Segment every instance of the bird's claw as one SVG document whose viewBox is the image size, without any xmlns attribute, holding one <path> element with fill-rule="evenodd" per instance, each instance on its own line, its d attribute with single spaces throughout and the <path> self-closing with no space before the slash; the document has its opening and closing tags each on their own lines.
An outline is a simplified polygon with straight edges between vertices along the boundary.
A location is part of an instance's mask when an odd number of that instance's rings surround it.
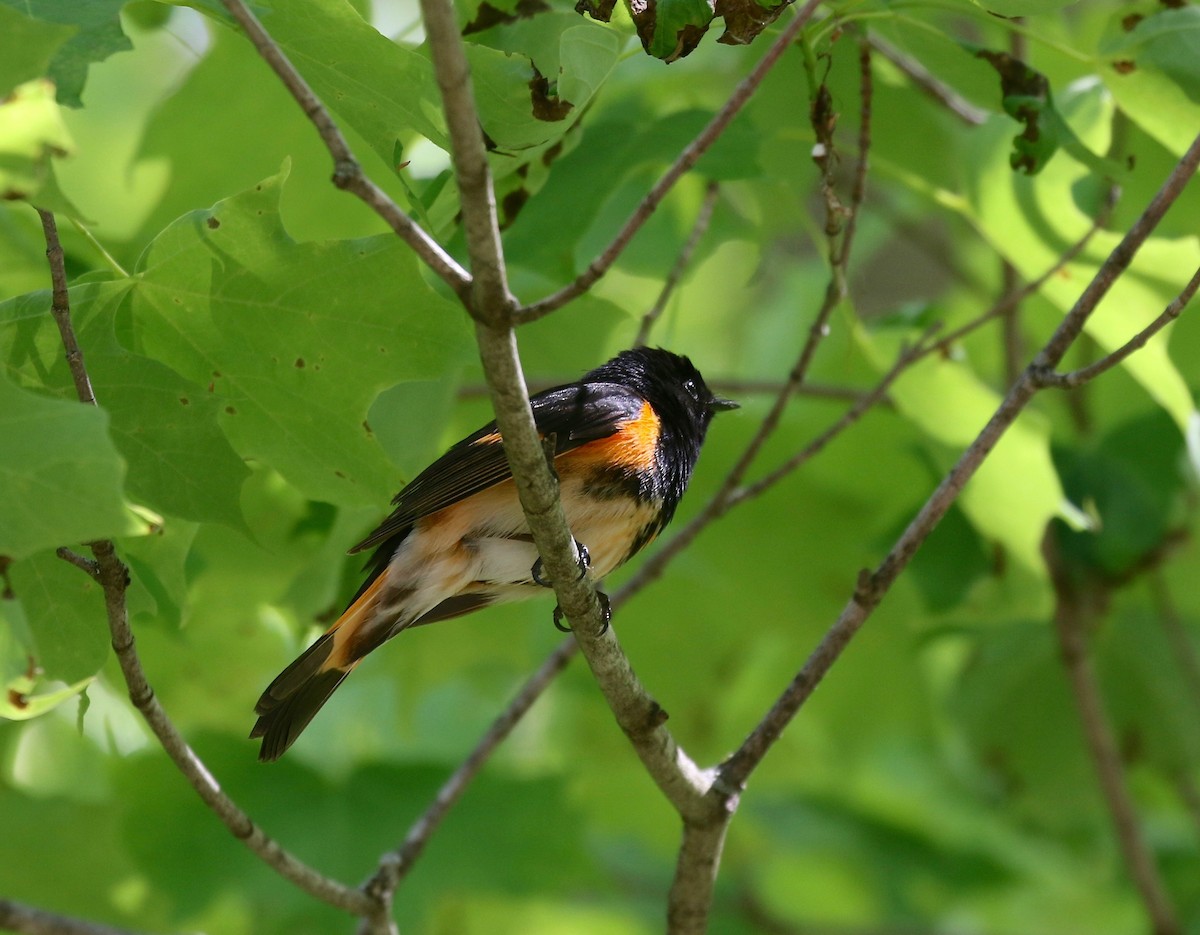
<svg viewBox="0 0 1200 935">
<path fill-rule="evenodd" d="M 611 602 L 607 594 L 601 591 L 596 591 L 597 597 L 600 603 L 603 618 L 601 626 L 596 635 L 601 637 L 608 631 L 612 617 Z M 572 628 L 562 623 L 564 614 L 560 606 L 556 605 L 553 614 L 553 621 L 555 628 L 562 632 L 571 632 Z"/>
<path fill-rule="evenodd" d="M 585 544 L 576 541 L 577 561 L 579 572 L 577 580 L 581 580 L 585 575 L 591 564 L 590 552 Z M 531 568 L 531 576 L 535 584 L 547 588 L 553 587 L 552 582 L 543 577 L 544 564 L 540 555 Z"/>
</svg>

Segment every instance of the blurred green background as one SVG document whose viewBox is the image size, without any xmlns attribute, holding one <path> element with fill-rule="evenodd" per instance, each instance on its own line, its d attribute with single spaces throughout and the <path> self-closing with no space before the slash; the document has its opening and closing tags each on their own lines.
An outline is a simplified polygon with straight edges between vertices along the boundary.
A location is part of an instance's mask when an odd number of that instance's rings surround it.
<svg viewBox="0 0 1200 935">
<path fill-rule="evenodd" d="M 557 640 L 549 598 L 415 631 L 366 660 L 281 763 L 260 765 L 247 735 L 257 695 L 357 589 L 359 560 L 343 553 L 385 514 L 390 495 L 447 446 L 490 418 L 465 314 L 367 209 L 329 184 L 330 159 L 292 99 L 212 3 L 0 2 L 0 179 L 5 191 L 58 211 L 77 326 L 103 412 L 78 407 L 49 312 L 48 275 L 37 214 L 22 200 L 0 202 L 0 671 L 0 896 L 143 931 L 346 932 L 353 921 L 297 891 L 254 858 L 203 808 L 133 712 L 109 647 L 100 589 L 53 550 L 109 535 L 132 570 L 131 611 L 142 659 L 160 701 L 228 793 L 289 850 L 347 883 L 366 879 Z M 1200 318 L 1192 310 L 1165 336 L 1080 392 L 1043 394 L 1020 420 L 752 779 L 727 842 L 710 930 L 715 933 L 1130 933 L 1147 931 L 1145 912 L 1123 867 L 1055 643 L 1053 588 L 1039 546 L 1050 523 L 1064 567 L 1103 604 L 1088 635 L 1139 817 L 1185 931 L 1200 932 L 1200 697 L 1196 523 Z M 846 201 L 859 118 L 858 37 L 868 35 L 914 60 L 979 111 L 978 125 L 958 119 L 877 52 L 868 192 L 851 266 L 851 298 L 836 310 L 810 380 L 862 392 L 934 321 L 957 327 L 990 308 L 1010 275 L 1033 279 L 1086 232 L 1106 190 L 1085 150 L 1122 163 L 1118 206 L 1084 252 L 1021 306 L 1014 327 L 1021 366 L 1039 347 L 1200 128 L 1200 10 L 1145 2 L 926 3 L 828 2 L 737 119 L 589 295 L 519 333 L 527 375 L 535 387 L 570 380 L 630 344 L 692 226 L 709 180 L 720 184 L 713 220 L 654 334 L 743 404 L 715 422 L 676 526 L 699 511 L 755 432 L 772 396 L 796 358 L 829 277 L 808 100 L 824 77 L 839 115 L 835 180 Z M 880 406 L 794 475 L 713 525 L 613 621 L 633 665 L 698 763 L 714 764 L 740 744 L 850 598 L 859 569 L 875 565 L 1002 399 L 1006 344 L 996 322 L 909 371 Z M 584 667 L 576 663 L 542 697 L 454 809 L 395 898 L 401 931 L 447 933 L 634 933 L 662 931 L 679 823 L 641 767 Z M 468 34 L 516 295 L 537 299 L 582 270 L 793 14 L 741 48 L 705 41 L 670 66 L 644 54 L 623 11 L 603 27 L 557 4 L 531 17 L 501 3 L 501 25 Z M 441 121 L 414 3 L 308 1 L 258 7 L 263 20 L 333 110 L 369 174 L 462 256 Z M 1117 347 L 1164 308 L 1200 262 L 1200 192 L 1191 185 L 1093 319 L 1070 367 Z M 1020 125 L 1004 113 L 998 76 L 973 47 L 1017 52 L 1049 79 L 1053 107 L 1077 139 L 1028 177 L 1008 162 Z M 751 473 L 765 475 L 840 416 L 846 399 L 798 396 Z M 531 114 L 529 84 L 535 66 L 569 114 L 551 122 Z"/>
</svg>

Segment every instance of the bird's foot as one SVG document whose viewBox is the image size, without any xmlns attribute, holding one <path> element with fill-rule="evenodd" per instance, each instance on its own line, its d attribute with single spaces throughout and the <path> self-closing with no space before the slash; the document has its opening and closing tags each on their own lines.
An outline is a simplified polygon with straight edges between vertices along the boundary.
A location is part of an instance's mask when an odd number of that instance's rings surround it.
<svg viewBox="0 0 1200 935">
<path fill-rule="evenodd" d="M 582 579 L 591 565 L 590 553 L 584 543 L 576 542 L 577 562 L 579 573 L 576 580 Z M 553 583 L 543 576 L 544 564 L 540 555 L 531 568 L 531 576 L 535 584 L 547 588 L 553 587 Z"/>
<path fill-rule="evenodd" d="M 611 602 L 607 594 L 601 591 L 596 592 L 600 603 L 603 620 L 597 636 L 603 636 L 609 628 L 612 615 Z M 562 623 L 564 614 L 560 606 L 556 605 L 553 614 L 554 627 L 562 632 L 571 632 L 572 628 Z"/>
</svg>

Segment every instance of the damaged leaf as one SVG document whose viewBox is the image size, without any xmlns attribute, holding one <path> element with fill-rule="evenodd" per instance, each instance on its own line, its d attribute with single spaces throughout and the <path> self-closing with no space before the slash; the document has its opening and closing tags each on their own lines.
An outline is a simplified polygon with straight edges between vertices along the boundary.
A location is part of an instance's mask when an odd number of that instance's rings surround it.
<svg viewBox="0 0 1200 935">
<path fill-rule="evenodd" d="M 772 4 L 759 3 L 758 0 L 716 0 L 715 15 L 724 18 L 725 31 L 717 41 L 723 44 L 738 45 L 750 43 L 791 4 L 792 0 L 785 0 Z"/>
<path fill-rule="evenodd" d="M 464 36 L 484 31 L 498 25 L 514 23 L 551 10 L 551 6 L 543 0 L 518 0 L 513 10 L 507 11 L 484 0 L 478 7 L 475 17 L 463 27 L 462 32 Z"/>
<path fill-rule="evenodd" d="M 1126 171 L 1117 161 L 1099 156 L 1088 149 L 1072 130 L 1055 106 L 1048 79 L 1041 73 L 1007 53 L 969 46 L 976 56 L 988 62 L 1000 75 L 1003 109 L 1009 116 L 1025 125 L 1025 129 L 1013 139 L 1014 150 L 1010 155 L 1010 167 L 1029 175 L 1038 174 L 1060 148 L 1100 176 L 1115 177 Z"/>
</svg>

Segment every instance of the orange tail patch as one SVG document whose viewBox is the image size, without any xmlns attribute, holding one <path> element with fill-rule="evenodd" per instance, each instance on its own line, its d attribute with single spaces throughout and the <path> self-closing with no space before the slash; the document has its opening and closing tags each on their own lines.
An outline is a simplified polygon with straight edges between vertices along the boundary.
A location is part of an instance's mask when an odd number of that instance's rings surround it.
<svg viewBox="0 0 1200 935">
<path fill-rule="evenodd" d="M 274 679 L 257 702 L 255 709 L 258 719 L 250 735 L 251 739 L 263 738 L 259 759 L 265 762 L 278 759 L 295 741 L 336 689 L 373 645 L 364 645 L 363 629 L 372 619 L 382 593 L 385 575 L 380 574 L 361 596 L 344 612 L 332 626 Z"/>
</svg>

